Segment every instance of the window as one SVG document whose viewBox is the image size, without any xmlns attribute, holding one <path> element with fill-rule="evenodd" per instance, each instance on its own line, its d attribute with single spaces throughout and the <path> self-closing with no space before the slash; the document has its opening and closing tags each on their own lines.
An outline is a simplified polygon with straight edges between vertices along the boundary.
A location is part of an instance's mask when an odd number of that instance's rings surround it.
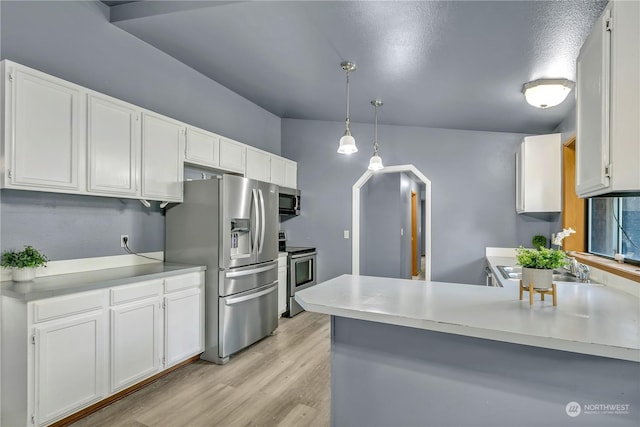
<svg viewBox="0 0 640 427">
<path fill-rule="evenodd" d="M 615 253 L 621 253 L 629 260 L 640 262 L 640 197 L 614 197 L 610 198 L 593 198 L 589 200 L 589 229 L 588 252 L 612 258 Z"/>
</svg>

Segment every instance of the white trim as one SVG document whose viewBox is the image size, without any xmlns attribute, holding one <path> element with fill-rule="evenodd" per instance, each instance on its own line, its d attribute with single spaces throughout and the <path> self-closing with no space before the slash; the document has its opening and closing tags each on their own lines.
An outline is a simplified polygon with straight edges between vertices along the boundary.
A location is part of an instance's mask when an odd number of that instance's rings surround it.
<svg viewBox="0 0 640 427">
<path fill-rule="evenodd" d="M 76 259 L 53 261 L 48 262 L 46 267 L 41 267 L 36 270 L 36 277 L 41 277 L 82 272 L 89 271 L 138 265 L 159 262 L 163 262 L 164 256 L 164 251 L 141 253 L 140 254 L 151 258 L 155 258 L 155 260 L 129 254 L 123 255 Z M 11 281 L 11 273 L 10 269 L 2 268 L 0 281 Z"/>
<path fill-rule="evenodd" d="M 389 166 L 379 171 L 374 172 L 367 170 L 356 182 L 352 188 L 352 275 L 360 275 L 360 190 L 364 185 L 374 174 L 403 172 L 407 172 L 412 174 L 425 185 L 425 202 L 424 215 L 426 219 L 425 227 L 423 231 L 425 242 L 424 246 L 425 250 L 425 281 L 431 281 L 431 181 L 413 165 L 399 165 L 395 166 Z"/>
</svg>

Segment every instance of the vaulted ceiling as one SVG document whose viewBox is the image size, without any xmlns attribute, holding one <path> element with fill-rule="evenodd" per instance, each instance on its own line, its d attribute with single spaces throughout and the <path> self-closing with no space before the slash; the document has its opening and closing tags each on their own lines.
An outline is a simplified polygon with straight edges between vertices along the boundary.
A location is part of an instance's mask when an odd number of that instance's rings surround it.
<svg viewBox="0 0 640 427">
<path fill-rule="evenodd" d="M 351 121 L 372 123 L 374 110 L 369 101 L 380 98 L 385 104 L 379 109 L 379 124 L 509 132 L 544 133 L 552 131 L 575 106 L 573 93 L 559 106 L 543 110 L 528 106 L 521 92 L 523 83 L 540 78 L 576 78 L 575 64 L 580 48 L 605 5 L 605 1 L 573 1 L 272 1 L 180 1 L 104 2 L 110 6 L 111 22 L 280 117 L 343 121 L 345 116 L 345 73 L 340 67 L 340 61 L 350 60 L 356 63 L 358 69 L 351 74 Z"/>
</svg>

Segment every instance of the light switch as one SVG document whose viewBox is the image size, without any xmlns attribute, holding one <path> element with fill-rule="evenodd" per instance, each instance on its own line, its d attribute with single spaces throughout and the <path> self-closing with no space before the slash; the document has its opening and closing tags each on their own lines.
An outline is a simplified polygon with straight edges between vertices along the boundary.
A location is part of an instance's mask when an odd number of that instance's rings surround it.
<svg viewBox="0 0 640 427">
<path fill-rule="evenodd" d="M 403 236 L 404 232 L 403 228 L 401 228 L 401 236 Z"/>
<path fill-rule="evenodd" d="M 349 230 L 344 230 L 343 235 L 344 239 L 349 239 Z"/>
</svg>

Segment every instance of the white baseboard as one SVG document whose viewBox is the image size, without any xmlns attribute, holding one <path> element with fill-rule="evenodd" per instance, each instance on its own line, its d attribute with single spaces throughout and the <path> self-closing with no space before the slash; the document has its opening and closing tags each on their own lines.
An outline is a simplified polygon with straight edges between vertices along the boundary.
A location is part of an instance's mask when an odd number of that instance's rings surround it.
<svg viewBox="0 0 640 427">
<path fill-rule="evenodd" d="M 164 251 L 159 251 L 140 254 L 154 259 L 150 259 L 131 254 L 101 257 L 76 259 L 53 261 L 48 262 L 46 267 L 41 267 L 36 270 L 36 277 L 42 277 L 55 275 L 75 273 L 87 271 L 130 266 L 159 262 L 163 262 L 164 256 Z M 7 281 L 11 280 L 11 270 L 2 268 L 0 279 L 2 281 Z"/>
</svg>

